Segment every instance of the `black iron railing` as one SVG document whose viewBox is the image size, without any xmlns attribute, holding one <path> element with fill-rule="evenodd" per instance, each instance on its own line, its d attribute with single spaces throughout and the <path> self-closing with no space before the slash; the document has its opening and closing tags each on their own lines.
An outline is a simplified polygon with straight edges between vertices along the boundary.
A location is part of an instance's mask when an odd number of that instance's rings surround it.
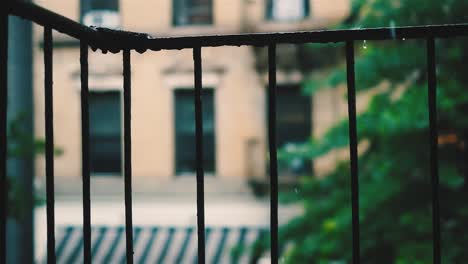
<svg viewBox="0 0 468 264">
<path fill-rule="evenodd" d="M 433 263 L 441 263 L 440 237 L 439 188 L 438 167 L 436 87 L 435 39 L 468 36 L 468 24 L 409 27 L 364 29 L 285 33 L 250 34 L 168 38 L 152 38 L 145 34 L 86 27 L 62 16 L 35 5 L 16 1 L 8 1 L 5 9 L 2 3 L 0 35 L 0 131 L 0 198 L 0 263 L 6 263 L 6 232 L 7 206 L 6 151 L 7 137 L 6 133 L 7 93 L 7 63 L 8 15 L 18 16 L 36 23 L 44 27 L 46 154 L 47 226 L 47 255 L 48 263 L 55 263 L 54 207 L 53 116 L 52 75 L 53 71 L 52 58 L 53 54 L 52 35 L 53 29 L 80 40 L 82 132 L 83 229 L 84 245 L 84 263 L 91 263 L 90 176 L 89 155 L 88 76 L 88 48 L 115 53 L 123 51 L 124 122 L 124 168 L 126 231 L 126 254 L 127 263 L 133 263 L 132 189 L 131 184 L 132 173 L 131 164 L 131 100 L 130 51 L 134 50 L 141 53 L 150 50 L 192 49 L 194 62 L 195 109 L 196 131 L 196 153 L 198 256 L 198 263 L 205 263 L 204 184 L 201 88 L 202 90 L 202 65 L 201 52 L 204 47 L 249 45 L 268 47 L 269 69 L 268 110 L 268 130 L 270 155 L 271 213 L 271 263 L 278 263 L 279 254 L 278 241 L 278 180 L 276 142 L 276 92 L 276 45 L 283 43 L 297 44 L 304 43 L 346 42 L 350 152 L 351 166 L 351 182 L 353 263 L 360 263 L 359 208 L 358 156 L 357 149 L 355 72 L 354 65 L 354 41 L 363 40 L 427 39 L 428 102 L 428 107 L 430 122 L 430 168 L 432 183 Z"/>
</svg>

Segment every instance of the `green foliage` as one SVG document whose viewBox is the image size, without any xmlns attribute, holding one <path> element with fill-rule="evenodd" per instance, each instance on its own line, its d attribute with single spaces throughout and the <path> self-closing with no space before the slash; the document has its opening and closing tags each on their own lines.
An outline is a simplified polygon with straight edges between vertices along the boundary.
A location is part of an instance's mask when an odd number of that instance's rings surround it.
<svg viewBox="0 0 468 264">
<path fill-rule="evenodd" d="M 8 158 L 20 158 L 33 157 L 37 155 L 45 153 L 45 140 L 41 139 L 33 139 L 29 132 L 25 130 L 24 123 L 26 121 L 24 114 L 20 113 L 9 122 L 7 134 L 8 134 Z M 15 219 L 21 218 L 24 214 L 24 210 L 27 208 L 25 198 L 25 191 L 21 185 L 9 174 L 8 181 L 8 200 L 9 209 L 8 207 L 9 216 Z M 40 197 L 34 197 L 34 201 L 35 205 L 42 205 L 45 201 Z M 63 152 L 59 147 L 54 150 L 54 155 L 61 155 Z"/>
<path fill-rule="evenodd" d="M 432 236 L 431 191 L 429 167 L 429 127 L 427 105 L 426 57 L 425 40 L 397 40 L 392 41 L 356 43 L 356 81 L 358 92 L 370 90 L 383 83 L 388 84 L 388 89 L 383 89 L 372 98 L 366 111 L 358 116 L 358 138 L 368 146 L 362 147 L 359 159 L 361 245 L 362 263 L 432 263 Z M 438 100 L 439 130 L 441 137 L 450 136 L 451 140 L 439 144 L 439 170 L 440 178 L 442 245 L 443 263 L 463 263 L 468 261 L 468 238 L 465 234 L 468 230 L 468 167 L 465 163 L 468 156 L 468 120 L 466 116 L 468 112 L 468 77 L 465 64 L 468 57 L 468 41 L 463 39 L 437 41 L 438 81 Z M 282 195 L 285 201 L 302 203 L 306 212 L 293 220 L 280 230 L 281 243 L 293 244 L 283 255 L 285 263 L 350 263 L 352 248 L 351 204 L 349 162 L 342 162 L 327 176 L 322 178 L 306 177 L 301 179 L 299 194 L 291 193 Z M 467 21 L 468 0 L 428 1 L 424 0 L 355 0 L 353 4 L 353 14 L 342 27 L 350 28 L 455 23 Z M 295 147 L 280 152 L 280 158 L 287 161 L 299 156 L 314 159 L 335 150 L 348 146 L 348 121 L 344 120 L 328 131 L 323 138 L 311 140 Z M 313 79 L 304 82 L 304 90 L 312 94 L 321 89 L 330 89 L 346 83 L 345 62 L 339 60 L 335 65 L 328 67 L 321 78 L 315 75 Z"/>
</svg>

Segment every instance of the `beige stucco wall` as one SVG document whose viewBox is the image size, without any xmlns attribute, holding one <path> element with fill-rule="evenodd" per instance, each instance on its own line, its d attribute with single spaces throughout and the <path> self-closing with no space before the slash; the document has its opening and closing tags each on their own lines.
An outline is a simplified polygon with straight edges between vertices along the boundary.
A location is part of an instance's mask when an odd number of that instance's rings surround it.
<svg viewBox="0 0 468 264">
<path fill-rule="evenodd" d="M 254 69 L 255 59 L 252 47 L 203 48 L 203 81 L 205 87 L 213 87 L 215 91 L 216 177 L 232 181 L 246 181 L 247 177 L 264 177 L 266 165 L 266 131 L 265 96 L 266 78 Z M 148 52 L 142 55 L 132 51 L 132 145 L 134 182 L 144 182 L 150 179 L 154 182 L 167 181 L 174 177 L 175 140 L 174 135 L 174 88 L 193 87 L 193 62 L 191 50 Z M 293 23 L 274 23 L 264 21 L 264 0 L 237 1 L 214 0 L 214 26 L 172 27 L 172 3 L 168 0 L 149 1 L 137 0 L 121 0 L 120 7 L 124 29 L 151 33 L 155 35 L 189 35 L 223 33 L 240 33 L 246 31 L 277 31 L 322 28 L 343 18 L 349 11 L 349 0 L 331 1 L 311 0 L 311 18 Z M 64 152 L 55 158 L 55 172 L 60 181 L 78 183 L 81 175 L 81 128 L 79 47 L 56 48 L 54 52 L 54 117 L 55 145 Z M 105 54 L 89 51 L 89 86 L 91 91 L 122 90 L 122 54 Z M 40 45 L 43 28 L 35 27 L 35 76 L 34 80 L 35 132 L 38 138 L 44 138 L 43 54 Z M 329 94 L 319 94 L 313 99 L 313 128 L 320 131 L 337 120 L 332 104 L 326 105 L 324 98 L 331 98 Z M 79 8 L 78 1 L 40 0 L 36 3 L 78 21 Z M 36 163 L 37 176 L 44 176 L 44 157 L 38 156 Z M 300 82 L 302 75 L 296 74 L 294 78 L 284 77 L 278 72 L 278 83 L 286 80 Z M 54 33 L 55 40 L 63 40 L 68 38 Z M 256 142 L 253 149 L 249 142 Z"/>
<path fill-rule="evenodd" d="M 122 29 L 141 32 L 146 32 L 156 36 L 163 35 L 184 35 L 224 33 L 253 32 L 282 31 L 290 31 L 320 29 L 328 27 L 339 22 L 349 14 L 351 6 L 351 0 L 336 0 L 332 1 L 324 0 L 309 0 L 310 10 L 310 15 L 305 19 L 298 21 L 282 22 L 266 21 L 266 4 L 267 0 L 213 0 L 213 25 L 205 26 L 191 26 L 175 27 L 172 23 L 172 0 L 144 1 L 146 0 L 119 0 Z M 64 1 L 62 0 L 35 0 L 36 3 L 49 9 L 61 14 L 74 20 L 79 21 L 79 1 L 75 0 Z"/>
<path fill-rule="evenodd" d="M 190 62 L 192 55 L 190 49 L 176 52 L 149 52 L 142 55 L 132 52 L 132 122 L 134 175 L 151 176 L 157 175 L 168 177 L 174 174 L 174 138 L 173 93 L 176 88 L 193 87 L 193 66 L 186 64 L 178 65 L 177 61 Z M 245 150 L 247 139 L 263 139 L 264 112 L 259 110 L 264 109 L 263 84 L 256 74 L 253 64 L 252 49 L 247 47 L 233 48 L 208 48 L 203 50 L 203 58 L 205 71 L 204 86 L 215 87 L 215 112 L 217 156 L 217 166 L 220 176 L 227 177 L 245 175 Z M 54 101 L 55 143 L 65 152 L 56 158 L 56 174 L 62 176 L 76 176 L 80 170 L 81 149 L 80 136 L 80 102 L 79 55 L 77 49 L 59 49 L 54 52 Z M 121 54 L 104 54 L 90 52 L 89 64 L 90 70 L 89 85 L 90 91 L 121 90 Z M 36 134 L 41 138 L 44 134 L 44 120 L 43 87 L 42 78 L 36 78 L 35 100 L 36 114 Z M 43 66 L 41 60 L 36 60 L 36 76 L 43 76 Z M 42 166 L 38 166 L 38 171 L 43 171 Z"/>
</svg>

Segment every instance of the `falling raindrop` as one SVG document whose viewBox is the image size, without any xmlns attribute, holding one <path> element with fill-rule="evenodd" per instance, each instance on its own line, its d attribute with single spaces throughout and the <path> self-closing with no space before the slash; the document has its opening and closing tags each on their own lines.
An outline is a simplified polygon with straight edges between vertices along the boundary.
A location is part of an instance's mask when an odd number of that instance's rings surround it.
<svg viewBox="0 0 468 264">
<path fill-rule="evenodd" d="M 367 44 L 365 39 L 363 42 L 363 49 L 367 49 Z"/>
<path fill-rule="evenodd" d="M 403 38 L 401 39 L 404 41 L 407 39 Z"/>
<path fill-rule="evenodd" d="M 396 25 L 394 20 L 391 20 L 390 23 L 390 33 L 392 38 L 395 39 L 396 39 L 396 32 L 395 27 Z"/>
<path fill-rule="evenodd" d="M 297 195 L 299 193 L 298 188 L 295 188 L 294 190 Z"/>
</svg>

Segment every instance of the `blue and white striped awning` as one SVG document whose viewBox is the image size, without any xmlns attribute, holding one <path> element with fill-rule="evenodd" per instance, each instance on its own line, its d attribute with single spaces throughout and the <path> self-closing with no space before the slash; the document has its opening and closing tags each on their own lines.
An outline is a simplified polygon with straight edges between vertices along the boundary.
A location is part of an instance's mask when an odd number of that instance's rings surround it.
<svg viewBox="0 0 468 264">
<path fill-rule="evenodd" d="M 197 255 L 197 235 L 196 228 L 190 227 L 134 227 L 134 254 L 135 263 L 196 263 Z M 251 246 L 260 236 L 268 234 L 266 230 L 262 228 L 240 227 L 236 228 L 228 227 L 208 227 L 206 231 L 206 257 L 207 263 L 248 263 L 251 253 Z M 125 227 L 92 227 L 92 263 L 125 263 Z M 56 253 L 58 263 L 83 263 L 83 236 L 82 227 L 63 227 L 56 230 Z M 235 254 L 235 248 L 244 248 L 239 255 Z"/>
</svg>

